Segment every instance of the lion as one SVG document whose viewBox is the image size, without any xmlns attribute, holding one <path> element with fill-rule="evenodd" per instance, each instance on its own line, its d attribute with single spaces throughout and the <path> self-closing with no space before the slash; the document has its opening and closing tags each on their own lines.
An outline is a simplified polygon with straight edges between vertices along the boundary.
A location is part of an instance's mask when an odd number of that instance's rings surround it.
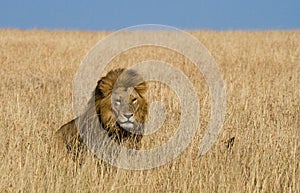
<svg viewBox="0 0 300 193">
<path fill-rule="evenodd" d="M 97 82 L 97 85 L 93 92 L 93 94 L 87 105 L 87 110 L 80 116 L 61 126 L 61 127 L 54 135 L 56 141 L 57 147 L 67 153 L 72 155 L 74 160 L 75 159 L 88 149 L 84 141 L 83 133 L 87 133 L 92 125 L 97 125 L 97 129 L 106 131 L 107 136 L 117 143 L 122 145 L 126 144 L 133 149 L 140 149 L 142 137 L 143 137 L 144 125 L 148 112 L 148 105 L 145 96 L 147 89 L 146 83 L 140 75 L 135 70 L 127 69 L 116 69 L 109 72 Z M 98 124 L 87 124 L 85 123 L 91 120 L 94 122 L 98 121 Z M 96 116 L 96 120 L 92 118 Z M 89 135 L 93 135 L 92 131 Z"/>
</svg>

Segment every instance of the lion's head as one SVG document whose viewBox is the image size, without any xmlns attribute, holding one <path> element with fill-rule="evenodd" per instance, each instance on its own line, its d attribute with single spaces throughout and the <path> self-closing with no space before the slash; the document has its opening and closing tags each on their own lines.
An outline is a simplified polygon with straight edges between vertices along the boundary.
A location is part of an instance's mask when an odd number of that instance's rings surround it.
<svg viewBox="0 0 300 193">
<path fill-rule="evenodd" d="M 111 132 L 130 132 L 134 134 L 143 134 L 143 125 L 145 121 L 147 113 L 148 107 L 147 103 L 144 96 L 147 89 L 146 83 L 142 78 L 137 72 L 133 70 L 118 69 L 109 72 L 105 77 L 98 81 L 94 94 L 95 96 L 95 107 L 97 112 L 100 117 L 100 121 L 103 127 Z"/>
</svg>

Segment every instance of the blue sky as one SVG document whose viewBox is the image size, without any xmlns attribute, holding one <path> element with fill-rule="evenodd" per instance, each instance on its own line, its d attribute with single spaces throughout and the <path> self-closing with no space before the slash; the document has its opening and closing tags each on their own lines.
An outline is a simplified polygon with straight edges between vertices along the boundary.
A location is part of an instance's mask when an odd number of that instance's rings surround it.
<svg viewBox="0 0 300 193">
<path fill-rule="evenodd" d="M 95 0 L 71 0 L 67 1 L 59 0 L 50 0 L 46 1 L 38 0 L 3 0 L 0 5 L 0 28 L 17 28 L 26 29 L 39 28 L 43 29 L 92 30 L 115 30 L 134 25 L 143 24 L 161 24 L 168 25 L 183 29 L 202 29 L 225 30 L 257 30 L 280 29 L 300 29 L 300 0 L 249 0 L 245 1 L 241 0 L 189 0 L 191 1 L 177 0 L 170 1 L 162 0 L 149 0 L 145 1 L 141 0 L 109 0 L 105 1 Z"/>
</svg>

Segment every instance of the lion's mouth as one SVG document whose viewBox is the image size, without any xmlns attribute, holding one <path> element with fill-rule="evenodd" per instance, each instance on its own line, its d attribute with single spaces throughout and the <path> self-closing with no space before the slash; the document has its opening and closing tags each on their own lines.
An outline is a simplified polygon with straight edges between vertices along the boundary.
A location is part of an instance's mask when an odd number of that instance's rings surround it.
<svg viewBox="0 0 300 193">
<path fill-rule="evenodd" d="M 124 121 L 126 122 L 120 122 L 119 125 L 123 128 L 127 130 L 129 129 L 129 130 L 134 128 L 134 122 L 128 121 Z"/>
</svg>

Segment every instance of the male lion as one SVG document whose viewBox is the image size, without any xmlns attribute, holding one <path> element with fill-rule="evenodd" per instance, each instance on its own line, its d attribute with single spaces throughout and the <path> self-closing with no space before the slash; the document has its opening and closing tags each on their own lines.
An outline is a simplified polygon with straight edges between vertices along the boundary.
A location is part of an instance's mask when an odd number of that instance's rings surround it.
<svg viewBox="0 0 300 193">
<path fill-rule="evenodd" d="M 91 98 L 88 104 L 87 110 L 82 115 L 63 125 L 55 134 L 55 138 L 58 148 L 72 154 L 75 159 L 87 149 L 82 134 L 90 132 L 89 136 L 93 135 L 93 131 L 90 133 L 91 125 L 97 125 L 99 130 L 105 130 L 108 136 L 117 143 L 121 145 L 125 143 L 131 148 L 140 149 L 145 120 L 148 112 L 148 106 L 144 96 L 147 89 L 146 83 L 138 73 L 133 70 L 117 69 L 111 71 L 104 77 L 99 80 Z M 88 124 L 86 123 L 91 120 L 93 122 L 98 121 L 98 124 Z"/>
</svg>

